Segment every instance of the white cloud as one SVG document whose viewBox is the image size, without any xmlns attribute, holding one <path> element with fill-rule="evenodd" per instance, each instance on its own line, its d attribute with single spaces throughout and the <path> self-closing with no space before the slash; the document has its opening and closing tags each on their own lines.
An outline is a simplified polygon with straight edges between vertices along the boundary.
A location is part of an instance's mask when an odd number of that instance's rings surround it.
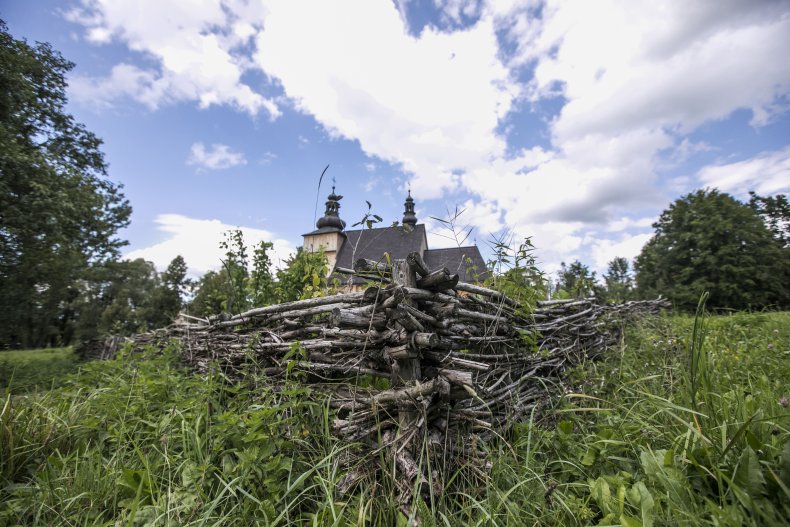
<svg viewBox="0 0 790 527">
<path fill-rule="evenodd" d="M 631 235 L 625 234 L 614 240 L 602 239 L 594 241 L 591 250 L 591 254 L 593 261 L 593 270 L 596 270 L 601 276 L 607 269 L 608 263 L 616 257 L 624 257 L 630 262 L 640 253 L 642 248 L 650 239 L 653 235 L 652 233 Z"/>
<path fill-rule="evenodd" d="M 790 192 L 790 146 L 780 150 L 763 153 L 750 159 L 732 163 L 706 166 L 698 172 L 697 177 L 704 186 L 717 188 L 722 191 L 745 197 L 749 191 L 754 191 L 759 195 L 768 195 Z"/>
<path fill-rule="evenodd" d="M 246 164 L 247 162 L 243 153 L 234 151 L 228 146 L 223 144 L 213 144 L 207 149 L 202 142 L 193 143 L 187 162 L 188 165 L 194 165 L 204 169 L 215 170 L 220 170 Z"/>
<path fill-rule="evenodd" d="M 265 9 L 259 4 L 242 0 L 196 0 L 188 2 L 145 0 L 130 2 L 119 0 L 82 0 L 82 6 L 67 12 L 67 18 L 84 26 L 87 40 L 100 45 L 117 40 L 155 65 L 144 70 L 127 64 L 134 72 L 113 70 L 108 78 L 76 78 L 78 99 L 89 100 L 94 97 L 108 104 L 114 99 L 127 96 L 156 108 L 163 104 L 182 101 L 196 101 L 202 109 L 214 104 L 229 104 L 254 115 L 264 109 L 273 119 L 281 114 L 272 98 L 263 96 L 242 81 L 242 75 L 252 67 L 244 50 L 261 24 Z M 136 76 L 130 84 L 123 82 L 132 72 Z"/>
<path fill-rule="evenodd" d="M 286 94 L 301 111 L 312 115 L 333 135 L 358 140 L 366 154 L 394 163 L 413 175 L 412 190 L 422 198 L 439 197 L 443 192 L 457 188 L 459 180 L 455 171 L 486 164 L 492 155 L 503 155 L 505 140 L 494 132 L 500 119 L 508 112 L 517 89 L 498 57 L 499 50 L 493 20 L 487 19 L 464 31 L 444 33 L 427 26 L 418 38 L 409 35 L 395 6 L 390 2 L 359 0 L 335 3 L 314 1 L 309 8 L 312 16 L 304 17 L 304 4 L 276 0 L 269 3 L 263 31 L 258 34 L 256 61 L 266 74 L 279 80 Z M 305 46 L 304 42 L 321 42 L 316 46 Z"/>
<path fill-rule="evenodd" d="M 240 227 L 224 223 L 216 219 L 196 219 L 177 214 L 162 214 L 155 219 L 159 231 L 166 233 L 167 238 L 161 242 L 150 246 L 128 252 L 125 257 L 131 259 L 141 258 L 153 262 L 159 270 L 164 270 L 173 258 L 179 254 L 183 256 L 189 267 L 189 273 L 193 278 L 211 270 L 219 269 L 224 253 L 218 246 L 228 230 L 241 229 L 246 244 L 251 247 L 262 241 L 273 242 L 273 248 L 271 259 L 278 268 L 295 249 L 289 241 L 277 238 L 274 234 L 266 230 L 247 227 Z"/>
<path fill-rule="evenodd" d="M 661 210 L 690 180 L 684 174 L 665 181 L 661 171 L 677 166 L 696 153 L 717 147 L 688 137 L 700 125 L 724 119 L 740 108 L 752 111 L 752 126 L 763 126 L 785 110 L 790 87 L 790 61 L 780 60 L 790 48 L 790 11 L 786 2 L 751 2 L 734 0 L 634 2 L 620 0 L 463 2 L 436 0 L 446 27 L 425 26 L 417 37 L 408 31 L 406 2 L 353 0 L 304 4 L 285 0 L 200 0 L 198 5 L 164 1 L 84 0 L 84 8 L 70 16 L 85 26 L 88 37 L 97 43 L 119 41 L 148 58 L 152 68 L 120 64 L 105 80 L 77 79 L 77 92 L 108 104 L 116 97 L 130 96 L 154 108 L 166 102 L 192 100 L 203 106 L 226 103 L 255 115 L 263 107 L 274 117 L 279 112 L 271 96 L 242 82 L 242 74 L 257 71 L 286 95 L 277 100 L 315 118 L 331 136 L 356 140 L 366 155 L 401 168 L 408 176 L 416 199 L 464 197 L 470 220 L 482 233 L 506 224 L 521 237 L 532 234 L 547 264 L 590 255 L 598 262 L 617 250 L 634 250 L 646 226 L 630 210 Z M 787 149 L 746 161 L 702 169 L 697 179 L 740 193 L 749 185 L 764 193 L 787 188 Z M 515 151 L 507 145 L 512 127 L 547 127 L 548 145 Z M 503 129 L 503 121 L 515 107 L 539 107 L 548 101 L 560 110 L 546 122 L 535 113 Z M 452 28 L 478 17 L 474 24 L 458 31 Z M 300 147 L 309 141 L 299 135 Z"/>
</svg>

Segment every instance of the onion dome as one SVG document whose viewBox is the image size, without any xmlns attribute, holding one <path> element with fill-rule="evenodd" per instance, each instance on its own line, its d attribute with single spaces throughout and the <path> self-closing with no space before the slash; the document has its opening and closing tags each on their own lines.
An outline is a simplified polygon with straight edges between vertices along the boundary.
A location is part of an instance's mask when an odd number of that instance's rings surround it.
<svg viewBox="0 0 790 527">
<path fill-rule="evenodd" d="M 345 229 L 346 222 L 339 218 L 339 210 L 340 206 L 339 202 L 343 196 L 335 194 L 335 188 L 333 185 L 331 194 L 327 197 L 325 215 L 317 221 L 316 226 L 318 229 L 329 230 L 334 230 L 341 231 Z"/>
</svg>

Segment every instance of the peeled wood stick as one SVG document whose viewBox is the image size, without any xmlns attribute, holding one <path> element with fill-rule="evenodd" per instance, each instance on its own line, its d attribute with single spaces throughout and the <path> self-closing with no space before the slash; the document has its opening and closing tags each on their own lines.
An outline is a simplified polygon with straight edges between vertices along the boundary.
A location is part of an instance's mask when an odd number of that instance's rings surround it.
<svg viewBox="0 0 790 527">
<path fill-rule="evenodd" d="M 473 284 L 463 282 L 459 282 L 454 288 L 457 290 L 489 297 L 515 308 L 519 307 L 519 304 L 505 295 L 499 292 Z"/>
<path fill-rule="evenodd" d="M 289 311 L 336 303 L 351 303 L 361 301 L 363 297 L 363 293 L 359 292 L 341 294 L 295 301 L 256 308 L 250 310 L 234 316 L 229 319 L 232 320 L 247 319 L 259 315 Z"/>
<path fill-rule="evenodd" d="M 372 401 L 378 405 L 399 402 L 408 402 L 415 401 L 417 398 L 429 395 L 435 392 L 449 394 L 449 385 L 447 381 L 441 377 L 437 377 L 426 382 L 402 388 L 383 391 L 372 397 Z"/>
</svg>

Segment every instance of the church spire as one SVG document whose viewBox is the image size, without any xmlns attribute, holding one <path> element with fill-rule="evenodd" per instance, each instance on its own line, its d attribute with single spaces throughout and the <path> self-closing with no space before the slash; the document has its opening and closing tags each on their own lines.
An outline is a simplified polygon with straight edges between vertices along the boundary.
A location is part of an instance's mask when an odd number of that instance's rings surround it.
<svg viewBox="0 0 790 527">
<path fill-rule="evenodd" d="M 402 224 L 407 225 L 414 227 L 417 223 L 417 218 L 414 209 L 414 201 L 410 193 L 410 188 L 409 188 L 407 197 L 404 204 L 405 205 L 405 209 L 402 221 Z"/>
<path fill-rule="evenodd" d="M 344 196 L 335 194 L 335 187 L 333 183 L 332 193 L 327 197 L 325 215 L 317 220 L 316 227 L 319 229 L 333 230 L 340 231 L 344 230 L 346 222 L 339 218 L 340 199 Z"/>
</svg>

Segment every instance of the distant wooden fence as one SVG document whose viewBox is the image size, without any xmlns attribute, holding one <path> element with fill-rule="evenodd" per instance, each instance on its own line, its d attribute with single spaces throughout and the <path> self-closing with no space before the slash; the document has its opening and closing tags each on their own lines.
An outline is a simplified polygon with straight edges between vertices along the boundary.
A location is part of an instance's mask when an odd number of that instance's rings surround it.
<svg viewBox="0 0 790 527">
<path fill-rule="evenodd" d="M 241 376 L 253 358 L 260 370 L 275 382 L 297 371 L 317 391 L 327 396 L 336 416 L 331 428 L 338 437 L 360 444 L 359 457 L 388 448 L 397 469 L 396 481 L 407 509 L 415 488 L 425 497 L 431 489 L 441 492 L 450 474 L 462 463 L 484 470 L 487 460 L 471 438 L 503 433 L 551 395 L 566 367 L 599 355 L 619 340 L 624 320 L 654 314 L 669 305 L 665 299 L 599 306 L 590 299 L 544 301 L 531 313 L 524 312 L 516 302 L 493 290 L 461 282 L 446 269 L 428 270 L 416 253 L 389 266 L 362 261 L 355 266 L 356 273 L 374 282 L 367 290 L 257 308 L 237 315 L 219 315 L 206 320 L 182 320 L 168 328 L 132 337 L 133 346 L 162 345 L 174 338 L 180 340 L 183 359 L 200 373 L 217 364 L 233 379 Z M 350 470 L 340 487 L 345 491 L 370 471 Z M 377 377 L 389 382 L 368 382 Z"/>
</svg>

